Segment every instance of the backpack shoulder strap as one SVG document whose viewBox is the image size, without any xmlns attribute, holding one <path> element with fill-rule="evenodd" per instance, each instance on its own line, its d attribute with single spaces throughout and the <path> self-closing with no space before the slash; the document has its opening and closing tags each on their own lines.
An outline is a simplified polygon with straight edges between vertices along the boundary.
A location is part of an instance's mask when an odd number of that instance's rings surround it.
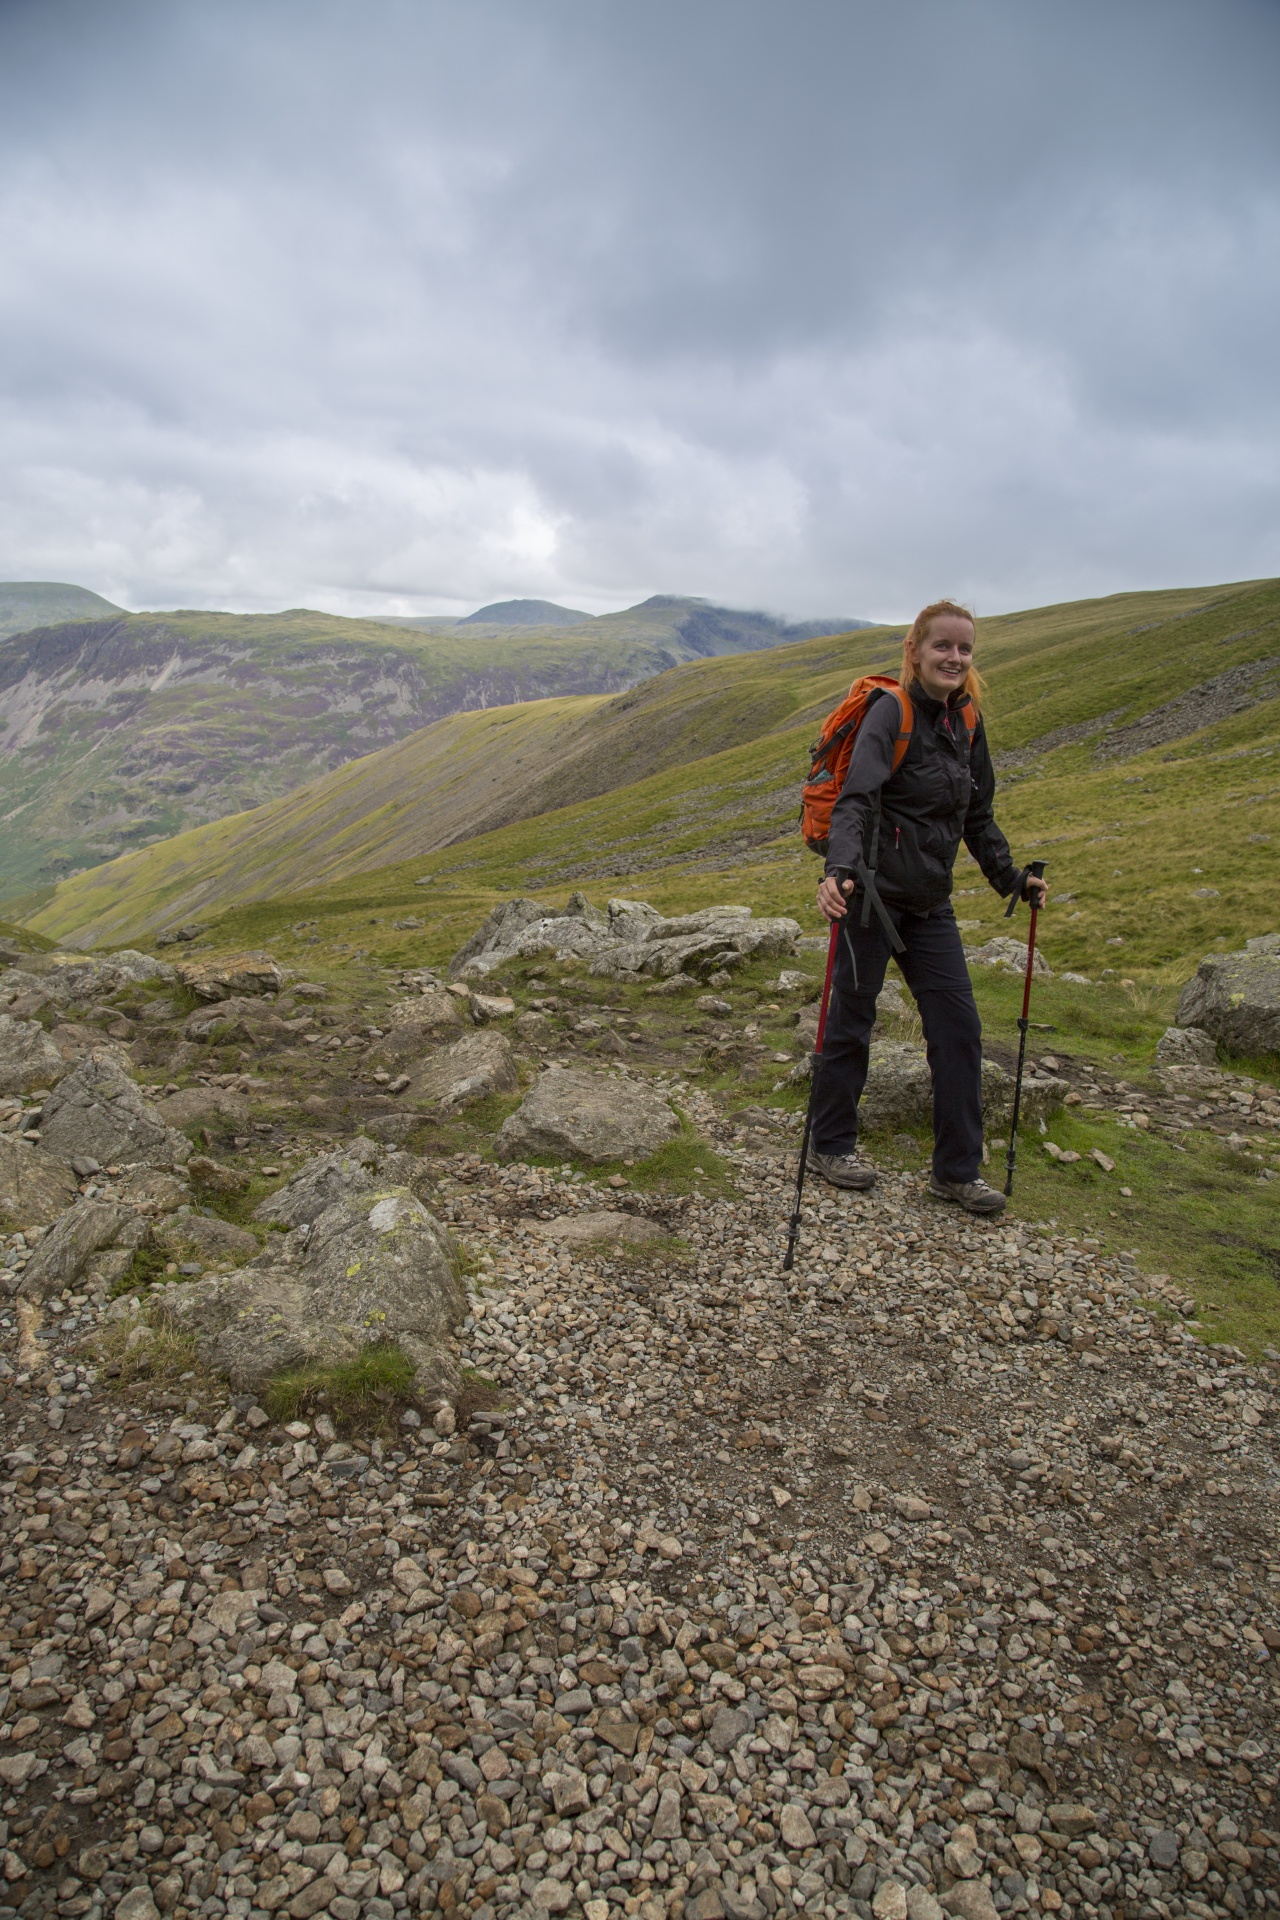
<svg viewBox="0 0 1280 1920">
<path fill-rule="evenodd" d="M 913 706 L 909 694 L 902 686 L 895 685 L 884 690 L 896 697 L 899 707 L 899 730 L 894 746 L 891 770 L 891 776 L 898 771 L 908 750 L 912 735 L 914 720 Z"/>
</svg>

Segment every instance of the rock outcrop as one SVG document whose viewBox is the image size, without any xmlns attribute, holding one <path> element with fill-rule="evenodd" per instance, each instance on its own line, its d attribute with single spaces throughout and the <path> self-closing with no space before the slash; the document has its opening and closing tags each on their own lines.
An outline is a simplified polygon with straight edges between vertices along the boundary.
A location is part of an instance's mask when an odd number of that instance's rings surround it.
<svg viewBox="0 0 1280 1920">
<path fill-rule="evenodd" d="M 8 1095 L 28 1092 L 41 1087 L 51 1087 L 67 1072 L 67 1064 L 60 1050 L 36 1021 L 15 1018 L 8 1014 L 0 1014 L 0 1094 Z"/>
<path fill-rule="evenodd" d="M 1155 1047 L 1155 1063 L 1161 1066 L 1217 1066 L 1217 1045 L 1212 1036 L 1204 1028 L 1195 1026 L 1181 1027 L 1174 1026 L 1166 1029 Z"/>
<path fill-rule="evenodd" d="M 495 1092 L 514 1092 L 519 1083 L 516 1059 L 510 1043 L 497 1030 L 475 1030 L 445 1049 L 433 1053 L 414 1070 L 406 1097 L 417 1105 L 448 1112 L 470 1104 Z"/>
<path fill-rule="evenodd" d="M 23 1272 L 16 1289 L 25 1298 L 45 1299 L 79 1283 L 94 1257 L 106 1249 L 117 1249 L 122 1256 L 106 1279 L 115 1279 L 126 1268 L 136 1248 L 145 1242 L 151 1229 L 131 1209 L 112 1203 L 83 1200 L 69 1208 L 43 1238 Z"/>
<path fill-rule="evenodd" d="M 78 1186 L 76 1174 L 69 1164 L 36 1145 L 0 1135 L 0 1214 L 20 1229 L 51 1224 L 77 1197 Z"/>
<path fill-rule="evenodd" d="M 679 1131 L 679 1122 L 663 1096 L 642 1082 L 557 1067 L 549 1067 L 500 1129 L 494 1146 L 498 1159 L 511 1161 L 533 1154 L 580 1160 L 593 1164 L 645 1157 L 669 1142 Z"/>
<path fill-rule="evenodd" d="M 184 1135 L 169 1126 L 110 1054 L 96 1049 L 59 1083 L 44 1106 L 41 1121 L 42 1144 L 48 1151 L 72 1161 L 79 1155 L 106 1164 L 169 1166 L 185 1164 L 191 1153 L 191 1145 Z"/>
<path fill-rule="evenodd" d="M 1280 1051 L 1280 935 L 1275 933 L 1248 940 L 1243 951 L 1206 956 L 1180 995 L 1176 1016 L 1179 1028 L 1201 1028 L 1231 1052 L 1245 1056 Z"/>
<path fill-rule="evenodd" d="M 462 1005 L 454 994 L 443 991 L 432 991 L 395 1003 L 389 1011 L 389 1023 L 371 1056 L 376 1063 L 397 1067 L 413 1062 L 444 1042 L 458 1039 L 464 1031 Z"/>
<path fill-rule="evenodd" d="M 1025 976 L 1027 953 L 1026 941 L 1002 935 L 993 937 L 977 948 L 965 948 L 965 959 L 971 965 L 980 965 Z M 1036 948 L 1033 964 L 1033 977 L 1052 978 L 1052 970 L 1039 947 Z"/>
<path fill-rule="evenodd" d="M 868 1075 L 860 1106 L 860 1124 L 869 1131 L 932 1130 L 932 1098 L 930 1074 L 924 1049 L 910 1042 L 873 1040 Z M 1033 1125 L 1060 1109 L 1069 1087 L 1065 1080 L 1035 1072 L 1024 1073 L 1019 1125 Z M 987 1128 L 1007 1127 L 1012 1117 L 1014 1078 L 990 1058 L 982 1063 L 983 1120 Z"/>
<path fill-rule="evenodd" d="M 185 962 L 178 967 L 177 976 L 199 999 L 213 1002 L 239 996 L 278 993 L 285 984 L 285 972 L 268 953 L 248 952 L 222 959 Z"/>
<path fill-rule="evenodd" d="M 194 1085 L 160 1100 L 157 1109 L 162 1119 L 171 1127 L 181 1129 L 191 1126 L 212 1125 L 241 1130 L 249 1124 L 249 1106 L 244 1097 L 229 1089 Z"/>
<path fill-rule="evenodd" d="M 801 930 L 790 918 L 755 919 L 749 907 L 719 906 L 667 920 L 647 903 L 614 898 L 603 913 L 578 892 L 558 912 L 526 898 L 502 903 L 452 959 L 450 973 L 481 978 L 512 958 L 587 959 L 593 974 L 625 981 L 649 976 L 705 979 L 718 971 L 731 971 L 753 957 L 776 957 L 792 953 Z"/>
<path fill-rule="evenodd" d="M 257 1208 L 254 1216 L 265 1223 L 295 1229 L 309 1224 L 338 1202 L 391 1186 L 403 1186 L 425 1203 L 431 1191 L 430 1171 L 425 1161 L 359 1135 L 345 1151 L 311 1159 L 287 1182 Z"/>
<path fill-rule="evenodd" d="M 176 983 L 177 977 L 172 966 L 140 951 L 125 949 L 103 956 L 61 953 L 23 954 L 20 981 L 15 981 L 13 973 L 4 977 L 4 984 L 15 983 L 28 991 L 32 983 L 60 1005 L 109 998 L 132 986 Z"/>
<path fill-rule="evenodd" d="M 447 1347 L 448 1335 L 465 1314 L 465 1297 L 450 1236 L 406 1187 L 391 1187 L 340 1199 L 287 1238 L 276 1262 L 200 1281 L 173 1291 L 165 1306 L 173 1324 L 194 1337 L 202 1363 L 225 1375 L 235 1387 L 255 1392 L 279 1372 L 352 1360 L 370 1345 L 396 1344 L 413 1363 L 420 1391 L 436 1389 L 453 1381 L 456 1369 Z"/>
</svg>

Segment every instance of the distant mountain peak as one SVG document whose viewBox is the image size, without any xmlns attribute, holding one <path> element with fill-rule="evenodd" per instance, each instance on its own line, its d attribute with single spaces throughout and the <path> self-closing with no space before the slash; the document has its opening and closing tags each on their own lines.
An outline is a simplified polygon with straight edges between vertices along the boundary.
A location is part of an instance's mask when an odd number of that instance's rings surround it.
<svg viewBox="0 0 1280 1920">
<path fill-rule="evenodd" d="M 75 620 L 93 619 L 125 611 L 93 592 L 71 583 L 40 581 L 0 581 L 0 637 Z"/>
<path fill-rule="evenodd" d="M 457 625 L 480 624 L 517 627 L 522 626 L 545 626 L 560 627 L 580 624 L 593 619 L 590 614 L 539 599 L 514 599 L 485 606 L 458 620 Z"/>
</svg>

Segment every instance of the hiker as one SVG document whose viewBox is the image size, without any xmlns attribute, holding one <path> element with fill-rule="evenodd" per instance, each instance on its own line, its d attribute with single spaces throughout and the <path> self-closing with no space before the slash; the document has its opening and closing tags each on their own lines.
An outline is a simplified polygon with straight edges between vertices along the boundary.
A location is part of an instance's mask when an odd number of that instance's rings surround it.
<svg viewBox="0 0 1280 1920">
<path fill-rule="evenodd" d="M 922 609 L 905 636 L 899 682 L 910 703 L 910 737 L 904 753 L 894 754 L 906 726 L 904 708 L 890 685 L 873 690 L 855 738 L 847 775 L 831 813 L 825 872 L 816 900 L 826 919 L 845 923 L 837 943 L 832 995 L 814 1098 L 810 1164 L 828 1183 L 863 1191 L 875 1185 L 875 1171 L 856 1153 L 858 1105 L 868 1070 L 869 1043 L 891 947 L 883 924 L 852 875 L 862 861 L 904 946 L 896 958 L 921 1016 L 933 1089 L 934 1148 L 929 1193 L 979 1215 L 1001 1213 L 1006 1197 L 979 1177 L 983 1153 L 980 1022 L 950 896 L 954 865 L 962 839 L 997 894 L 1046 901 L 1047 884 L 1015 866 L 1007 841 L 993 819 L 994 774 L 979 708 L 982 684 L 974 667 L 974 616 L 951 601 L 940 601 Z"/>
</svg>

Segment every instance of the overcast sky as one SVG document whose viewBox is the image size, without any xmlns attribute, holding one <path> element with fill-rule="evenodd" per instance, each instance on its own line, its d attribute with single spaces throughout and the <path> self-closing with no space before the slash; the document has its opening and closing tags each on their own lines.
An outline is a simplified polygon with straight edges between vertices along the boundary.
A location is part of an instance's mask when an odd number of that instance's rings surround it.
<svg viewBox="0 0 1280 1920">
<path fill-rule="evenodd" d="M 521 594 L 603 611 L 664 590 L 806 616 L 901 617 L 943 592 L 990 612 L 1130 588 L 1280 573 L 1280 7 L 1272 0 L 644 0 L 154 0 L 0 0 L 0 577 L 75 580 L 127 605 L 453 612 Z"/>
</svg>

